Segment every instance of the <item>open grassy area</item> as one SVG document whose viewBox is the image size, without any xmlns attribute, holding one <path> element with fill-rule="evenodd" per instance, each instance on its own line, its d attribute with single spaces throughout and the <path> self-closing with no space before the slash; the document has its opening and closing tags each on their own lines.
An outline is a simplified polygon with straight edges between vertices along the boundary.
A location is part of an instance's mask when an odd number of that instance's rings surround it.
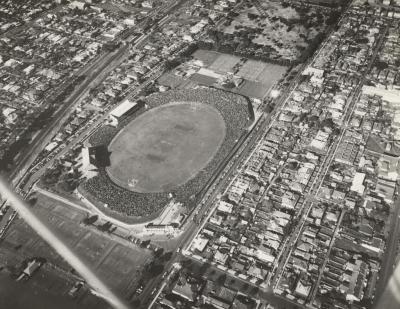
<svg viewBox="0 0 400 309">
<path fill-rule="evenodd" d="M 110 287 L 125 297 L 130 296 L 134 290 L 142 269 L 151 258 L 151 251 L 141 248 L 129 242 L 112 237 L 106 232 L 102 232 L 91 226 L 86 226 L 80 222 L 86 217 L 85 212 L 43 195 L 37 193 L 37 200 L 33 208 L 36 214 L 46 222 L 58 237 L 74 250 L 79 257 Z M 0 247 L 4 254 L 13 254 L 18 250 L 18 257 L 22 259 L 37 257 L 45 258 L 50 263 L 58 266 L 68 273 L 72 268 L 20 218 L 11 227 L 7 233 Z M 61 287 L 59 292 L 66 293 Z"/>
<path fill-rule="evenodd" d="M 173 88 L 182 87 L 194 87 L 191 83 L 185 85 L 185 81 L 189 81 L 196 85 L 220 88 L 227 88 L 231 91 L 245 96 L 251 98 L 261 99 L 265 98 L 272 86 L 283 77 L 287 70 L 287 67 L 280 65 L 255 60 L 210 50 L 198 49 L 192 54 L 193 60 L 184 63 L 171 72 L 164 74 L 158 81 L 159 84 Z M 236 86 L 232 83 L 226 82 L 233 73 L 235 78 L 239 78 L 243 81 Z"/>
<path fill-rule="evenodd" d="M 145 193 L 150 192 L 167 192 L 176 187 L 183 184 L 196 175 L 213 157 L 224 139 L 226 130 L 224 120 L 216 108 L 210 105 L 191 102 L 179 102 L 160 106 L 149 111 L 136 118 L 117 135 L 108 147 L 111 154 L 111 164 L 107 169 L 108 174 L 115 183 L 129 190 Z"/>
</svg>

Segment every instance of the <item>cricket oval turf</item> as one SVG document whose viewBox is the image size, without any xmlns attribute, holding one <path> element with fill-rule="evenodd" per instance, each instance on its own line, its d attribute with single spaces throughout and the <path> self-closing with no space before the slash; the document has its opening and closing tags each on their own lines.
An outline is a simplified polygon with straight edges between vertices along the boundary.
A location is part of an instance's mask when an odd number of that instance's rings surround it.
<svg viewBox="0 0 400 309">
<path fill-rule="evenodd" d="M 226 127 L 223 117 L 213 105 L 196 102 L 174 102 L 151 109 L 133 120 L 116 135 L 109 145 L 111 166 L 107 167 L 107 172 L 112 181 L 118 185 L 132 191 L 143 193 L 168 192 L 185 183 L 192 178 L 209 163 L 216 153 L 224 140 L 226 132 Z"/>
</svg>

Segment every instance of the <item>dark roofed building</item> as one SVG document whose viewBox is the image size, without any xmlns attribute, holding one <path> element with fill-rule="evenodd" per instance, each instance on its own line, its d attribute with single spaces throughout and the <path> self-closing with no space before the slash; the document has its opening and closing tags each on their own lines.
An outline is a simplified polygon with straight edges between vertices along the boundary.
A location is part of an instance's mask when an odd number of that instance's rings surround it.
<svg viewBox="0 0 400 309">
<path fill-rule="evenodd" d="M 100 145 L 101 146 L 89 147 L 82 147 L 82 172 L 85 177 L 90 178 L 96 176 L 98 172 L 98 168 L 110 166 L 110 153 L 106 146 Z"/>
</svg>

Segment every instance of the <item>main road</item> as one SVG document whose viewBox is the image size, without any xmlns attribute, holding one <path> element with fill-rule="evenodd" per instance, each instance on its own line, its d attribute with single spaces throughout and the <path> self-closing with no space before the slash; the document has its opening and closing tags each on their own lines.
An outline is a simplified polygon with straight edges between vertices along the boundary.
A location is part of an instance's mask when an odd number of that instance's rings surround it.
<svg viewBox="0 0 400 309">
<path fill-rule="evenodd" d="M 185 231 L 176 243 L 176 248 L 170 260 L 165 264 L 164 269 L 169 270 L 173 264 L 177 262 L 182 258 L 181 251 L 187 249 L 191 242 L 206 223 L 213 210 L 213 205 L 215 208 L 215 202 L 218 197 L 229 185 L 232 181 L 233 177 L 238 174 L 238 169 L 243 168 L 248 159 L 257 148 L 258 143 L 261 142 L 277 118 L 281 109 L 288 103 L 288 100 L 297 87 L 301 79 L 301 73 L 309 62 L 306 62 L 298 72 L 295 77 L 276 100 L 274 110 L 270 113 L 264 113 L 241 139 L 217 172 L 214 175 L 213 179 L 204 190 L 203 197 L 186 221 Z M 142 308 L 146 308 L 149 298 L 159 294 L 154 292 L 158 289 L 160 289 L 164 286 L 161 274 L 148 283 L 139 298 L 142 302 Z M 203 218 L 199 225 L 194 218 L 195 214 L 197 218 Z"/>
<path fill-rule="evenodd" d="M 224 173 L 225 176 L 221 177 L 217 176 L 214 183 L 209 186 L 203 202 L 203 206 L 198 209 L 197 213 L 201 218 L 210 210 L 219 194 L 227 185 L 239 166 L 248 157 L 249 153 L 266 133 L 279 113 L 279 111 L 286 102 L 291 93 L 296 89 L 299 80 L 301 69 L 299 73 L 289 86 L 288 95 L 283 95 L 278 99 L 275 110 L 272 114 L 264 115 L 260 118 L 258 123 L 249 131 L 247 135 L 232 154 L 231 160 L 236 158 L 233 163 L 230 161 L 222 168 L 219 174 Z M 25 175 L 27 168 L 31 165 L 39 151 L 41 151 L 51 138 L 53 132 L 57 131 L 58 126 L 66 116 L 75 102 L 90 88 L 91 82 L 97 77 L 92 77 L 107 68 L 107 63 L 103 63 L 104 67 L 102 66 L 88 73 L 93 79 L 86 80 L 72 95 L 68 104 L 59 111 L 57 113 L 53 122 L 44 130 L 40 134 L 30 146 L 30 154 L 25 154 L 12 176 L 16 184 Z M 185 232 L 181 237 L 177 243 L 178 248 L 186 247 L 197 233 L 199 229 L 198 225 L 192 220 L 191 221 L 194 211 L 188 221 Z M 161 274 L 148 283 L 140 298 L 145 304 L 148 299 L 161 280 Z M 174 262 L 179 258 L 179 250 L 175 250 L 169 262 L 165 265 L 165 269 L 169 269 Z M 119 53 L 124 53 L 125 46 L 122 47 L 116 51 L 115 59 L 121 59 Z M 140 43 L 143 42 L 141 37 Z M 19 169 L 22 172 L 18 173 Z M 184 1 L 178 2 L 183 3 Z"/>
<path fill-rule="evenodd" d="M 400 237 L 400 199 L 397 197 L 392 209 L 391 213 L 390 230 L 388 238 L 386 244 L 385 251 L 382 258 L 381 269 L 379 273 L 379 278 L 376 287 L 375 295 L 381 296 L 385 289 L 390 278 L 394 272 L 399 245 Z"/>
<path fill-rule="evenodd" d="M 358 84 L 348 99 L 348 103 L 344 113 L 344 121 L 343 119 L 344 126 L 342 126 L 339 138 L 335 139 L 332 145 L 331 144 L 324 159 L 318 170 L 318 173 L 310 187 L 309 193 L 304 200 L 301 211 L 302 215 L 299 222 L 290 236 L 287 246 L 283 248 L 284 252 L 282 256 L 283 257 L 277 268 L 280 272 L 276 273 L 272 281 L 272 287 L 276 288 L 285 271 L 285 267 L 296 244 L 300 236 L 309 213 L 313 205 L 313 199 L 318 193 L 322 185 L 324 177 L 325 177 L 334 158 L 340 144 L 350 123 L 351 117 L 362 90 L 362 88 L 366 81 L 366 73 L 370 71 L 374 62 L 383 43 L 388 27 L 385 30 L 381 32 L 365 72 L 361 76 Z M 309 302 L 313 302 L 312 298 Z"/>
<path fill-rule="evenodd" d="M 208 214 L 199 227 L 191 223 L 182 237 L 179 242 L 180 248 L 189 246 L 191 241 L 206 223 L 212 211 L 210 211 L 219 192 L 222 192 L 223 187 L 222 182 L 225 186 L 238 166 L 239 162 L 243 163 L 244 156 L 248 153 L 250 149 L 256 149 L 255 145 L 268 130 L 279 113 L 279 111 L 285 104 L 297 86 L 302 69 L 301 69 L 294 80 L 291 84 L 291 91 L 287 91 L 288 95 L 282 96 L 278 103 L 273 115 L 270 115 L 263 121 L 261 126 L 256 126 L 256 131 L 263 132 L 263 134 L 256 134 L 243 150 L 241 154 L 241 159 L 235 161 L 233 168 L 228 171 L 223 179 L 212 189 L 211 196 L 207 198 L 206 202 L 200 203 L 200 209 L 195 213 Z M 283 257 L 277 267 L 281 271 L 274 276 L 273 286 L 278 284 L 290 255 L 291 251 L 299 236 L 309 212 L 312 207 L 312 204 L 307 197 L 303 204 L 303 215 L 292 236 L 287 243 L 287 247 L 283 249 Z M 330 148 L 322 164 L 319 169 L 318 174 L 310 188 L 313 194 L 317 194 L 321 185 L 323 177 L 327 173 L 329 166 L 333 159 L 342 138 L 345 130 L 342 130 L 340 137 Z M 353 110 L 357 101 L 365 76 L 363 76 L 358 86 L 349 99 L 349 103 L 345 112 L 345 117 L 344 122 L 348 123 Z M 154 293 L 161 279 L 161 275 L 147 285 L 145 291 L 141 296 L 141 300 L 146 300 L 150 295 Z M 377 44 L 373 55 L 371 58 L 367 71 L 371 68 L 372 64 L 383 41 L 383 36 L 382 34 Z M 167 270 L 171 265 L 179 257 L 178 252 L 174 252 L 173 256 L 169 263 L 165 266 Z M 325 41 L 317 52 L 303 67 L 311 63 L 324 47 L 327 41 Z"/>
</svg>

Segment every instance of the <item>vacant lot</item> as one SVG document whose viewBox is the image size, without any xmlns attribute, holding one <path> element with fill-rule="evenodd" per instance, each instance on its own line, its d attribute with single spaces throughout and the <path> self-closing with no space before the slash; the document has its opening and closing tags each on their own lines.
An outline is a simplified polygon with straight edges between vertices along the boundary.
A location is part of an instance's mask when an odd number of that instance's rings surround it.
<svg viewBox="0 0 400 309">
<path fill-rule="evenodd" d="M 119 185 L 130 190 L 143 193 L 156 192 L 167 192 L 183 184 L 196 175 L 198 171 L 205 167 L 215 154 L 224 139 L 226 130 L 224 120 L 216 108 L 209 104 L 182 102 L 164 105 L 150 110 L 135 119 L 120 132 L 111 143 L 109 147 L 111 154 L 111 166 L 107 168 L 110 178 Z"/>
</svg>

